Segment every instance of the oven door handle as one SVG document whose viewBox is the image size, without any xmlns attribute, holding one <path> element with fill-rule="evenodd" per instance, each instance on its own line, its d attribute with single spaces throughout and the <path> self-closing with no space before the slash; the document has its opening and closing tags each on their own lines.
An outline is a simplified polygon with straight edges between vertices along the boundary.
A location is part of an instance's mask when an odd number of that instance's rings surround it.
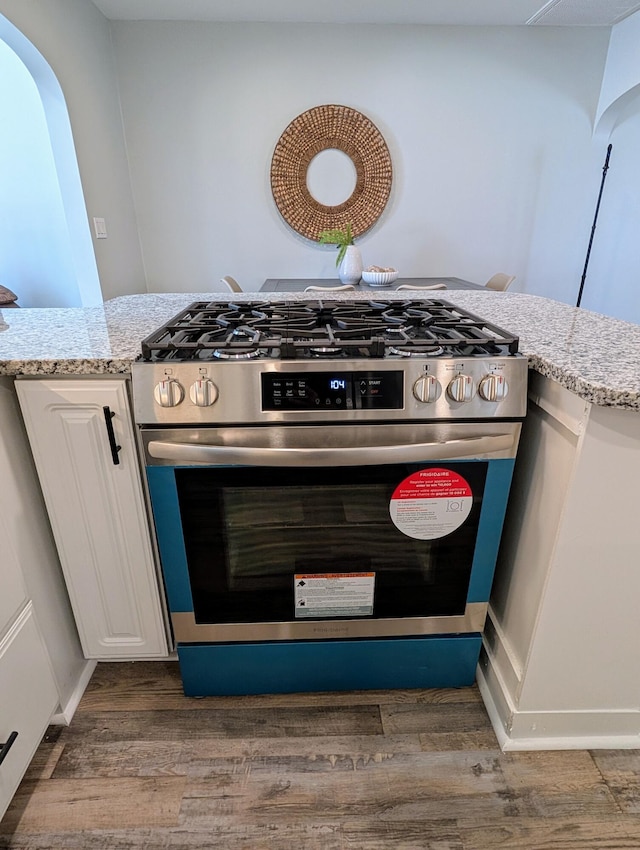
<svg viewBox="0 0 640 850">
<path fill-rule="evenodd" d="M 382 464 L 417 462 L 428 462 L 434 460 L 461 459 L 513 451 L 515 438 L 513 432 L 497 435 L 401 445 L 314 448 L 234 446 L 227 446 L 173 441 L 153 440 L 148 443 L 147 450 L 150 456 L 180 464 L 202 463 L 212 465 L 241 465 L 257 467 L 328 466 L 370 466 Z"/>
</svg>

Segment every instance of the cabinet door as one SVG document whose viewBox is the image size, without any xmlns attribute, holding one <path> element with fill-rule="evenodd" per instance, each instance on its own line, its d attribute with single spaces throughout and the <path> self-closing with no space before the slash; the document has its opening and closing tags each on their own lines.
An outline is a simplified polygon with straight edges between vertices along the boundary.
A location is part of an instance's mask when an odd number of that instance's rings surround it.
<svg viewBox="0 0 640 850">
<path fill-rule="evenodd" d="M 124 379 L 102 380 L 25 380 L 15 383 L 83 647 L 87 658 L 108 659 L 167 656 L 166 632 L 133 429 Z M 120 446 L 115 464 L 103 408 L 107 407 L 116 445 Z"/>
<path fill-rule="evenodd" d="M 13 548 L 3 516 L 0 514 L 0 559 L 1 565 L 0 614 L 0 638 L 17 615 L 27 602 L 27 596 L 22 577 L 21 569 Z"/>
<path fill-rule="evenodd" d="M 10 742 L 12 732 L 18 733 L 0 766 L 0 819 L 4 813 L 46 729 L 48 723 L 58 703 L 58 696 L 51 669 L 33 614 L 32 607 L 30 603 L 24 610 L 0 643 L 0 743 Z"/>
</svg>

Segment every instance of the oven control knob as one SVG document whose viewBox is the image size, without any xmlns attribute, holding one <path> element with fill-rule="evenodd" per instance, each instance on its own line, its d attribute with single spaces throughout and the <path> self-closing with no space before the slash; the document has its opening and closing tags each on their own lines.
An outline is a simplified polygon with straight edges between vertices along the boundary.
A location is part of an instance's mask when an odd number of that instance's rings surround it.
<svg viewBox="0 0 640 850">
<path fill-rule="evenodd" d="M 435 401 L 439 398 L 441 389 L 438 380 L 432 375 L 425 375 L 417 379 L 413 386 L 413 394 L 416 399 L 423 403 L 430 403 Z"/>
<path fill-rule="evenodd" d="M 497 402 L 503 400 L 506 396 L 508 392 L 508 386 L 507 382 L 503 376 L 498 374 L 489 374 L 481 379 L 478 389 L 480 396 L 485 400 L 492 402 Z"/>
<path fill-rule="evenodd" d="M 175 380 L 171 379 L 166 379 L 159 382 L 154 389 L 154 396 L 156 403 L 162 407 L 174 407 L 180 404 L 184 398 L 184 390 L 181 384 Z"/>
<path fill-rule="evenodd" d="M 191 401 L 197 406 L 202 407 L 206 407 L 215 403 L 218 397 L 218 390 L 215 384 L 209 378 L 200 378 L 191 385 L 189 392 Z"/>
<path fill-rule="evenodd" d="M 470 401 L 473 397 L 475 392 L 474 384 L 472 379 L 469 375 L 459 374 L 451 381 L 447 389 L 447 393 L 452 400 L 462 403 Z"/>
</svg>

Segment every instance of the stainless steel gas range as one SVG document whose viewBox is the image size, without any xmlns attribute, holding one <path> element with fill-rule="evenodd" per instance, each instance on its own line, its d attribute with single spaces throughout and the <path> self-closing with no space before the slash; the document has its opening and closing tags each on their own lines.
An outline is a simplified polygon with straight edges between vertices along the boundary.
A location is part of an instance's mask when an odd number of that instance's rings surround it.
<svg viewBox="0 0 640 850">
<path fill-rule="evenodd" d="M 142 342 L 142 355 L 133 367 L 134 410 L 140 432 L 164 578 L 185 689 L 191 695 L 379 687 L 457 686 L 473 681 L 526 400 L 527 366 L 514 335 L 444 300 L 195 302 Z"/>
</svg>

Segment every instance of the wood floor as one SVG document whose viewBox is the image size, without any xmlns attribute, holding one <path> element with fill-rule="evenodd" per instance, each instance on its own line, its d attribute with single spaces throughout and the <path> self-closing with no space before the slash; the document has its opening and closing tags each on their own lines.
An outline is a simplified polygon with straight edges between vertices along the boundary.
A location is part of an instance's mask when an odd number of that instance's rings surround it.
<svg viewBox="0 0 640 850">
<path fill-rule="evenodd" d="M 191 699 L 182 696 L 177 666 L 174 662 L 100 664 L 69 728 L 51 727 L 0 828 L 0 847 L 42 850 L 330 850 L 628 850 L 640 848 L 640 751 L 500 753 L 477 689 L 363 692 L 340 694 Z"/>
</svg>

